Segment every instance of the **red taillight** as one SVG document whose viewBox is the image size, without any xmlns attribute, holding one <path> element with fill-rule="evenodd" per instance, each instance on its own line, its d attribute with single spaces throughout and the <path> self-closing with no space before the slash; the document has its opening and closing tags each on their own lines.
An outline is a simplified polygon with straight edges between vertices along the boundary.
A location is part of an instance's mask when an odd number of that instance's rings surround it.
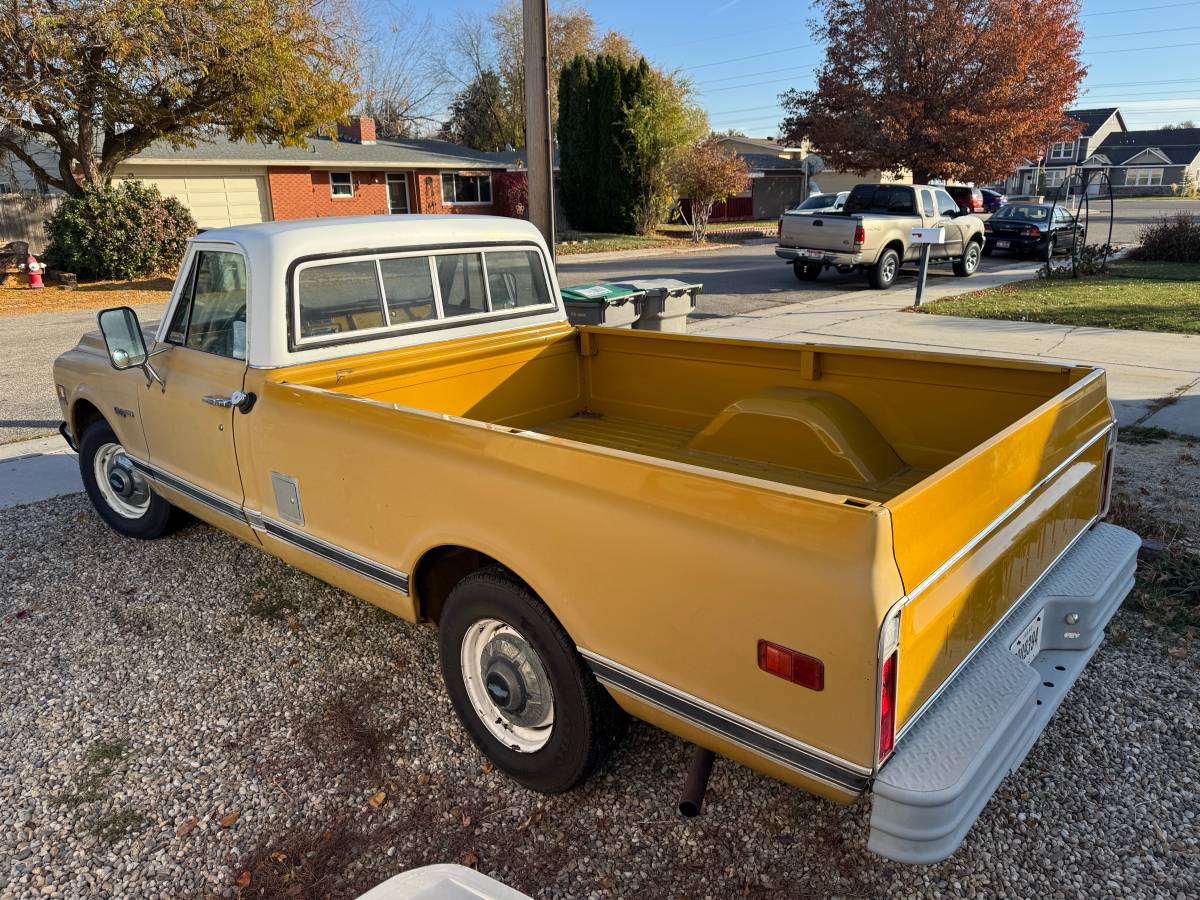
<svg viewBox="0 0 1200 900">
<path fill-rule="evenodd" d="M 864 226 L 860 224 L 856 226 L 854 237 L 854 244 L 859 245 L 864 244 L 866 236 Z"/>
<path fill-rule="evenodd" d="M 1022 230 L 1021 235 L 1032 237 L 1037 237 L 1041 235 L 1040 230 L 1035 226 L 1028 226 Z"/>
<path fill-rule="evenodd" d="M 989 232 L 993 230 L 993 227 L 990 221 L 984 223 L 984 228 L 985 232 Z"/>
<path fill-rule="evenodd" d="M 895 740 L 896 677 L 897 661 L 897 651 L 893 651 L 884 661 L 881 672 L 879 740 L 878 744 L 880 764 L 888 757 L 894 748 Z"/>
<path fill-rule="evenodd" d="M 821 660 L 811 656 L 765 640 L 759 640 L 758 645 L 758 665 L 764 671 L 815 691 L 822 691 L 824 686 L 824 666 Z"/>
</svg>

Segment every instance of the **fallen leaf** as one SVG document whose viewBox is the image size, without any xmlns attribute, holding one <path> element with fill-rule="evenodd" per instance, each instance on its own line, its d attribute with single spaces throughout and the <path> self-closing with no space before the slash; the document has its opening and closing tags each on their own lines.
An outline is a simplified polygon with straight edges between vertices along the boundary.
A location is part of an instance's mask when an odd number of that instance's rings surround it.
<svg viewBox="0 0 1200 900">
<path fill-rule="evenodd" d="M 240 819 L 240 811 L 235 810 L 222 817 L 219 821 L 220 827 L 224 828 L 228 828 L 235 824 Z"/>
<path fill-rule="evenodd" d="M 494 768 L 493 764 L 489 761 L 485 761 L 482 765 L 482 770 L 484 773 L 489 775 L 493 772 Z"/>
<path fill-rule="evenodd" d="M 1183 645 L 1174 647 L 1168 649 L 1168 655 L 1176 659 L 1184 659 L 1187 655 L 1187 650 Z"/>
<path fill-rule="evenodd" d="M 371 796 L 368 801 L 368 805 L 373 809 L 378 809 L 385 801 L 387 796 L 385 791 L 380 790 Z"/>
<path fill-rule="evenodd" d="M 428 785 L 430 780 L 430 775 L 427 773 L 420 773 L 417 778 L 417 783 L 423 786 Z"/>
<path fill-rule="evenodd" d="M 197 827 L 199 823 L 199 817 L 193 817 L 178 826 L 175 832 L 178 838 L 183 838 Z"/>
<path fill-rule="evenodd" d="M 466 828 L 470 826 L 472 820 L 470 816 L 463 811 L 461 818 L 462 827 Z"/>
<path fill-rule="evenodd" d="M 462 865 L 469 867 L 475 867 L 478 862 L 478 856 L 473 852 L 469 851 L 462 856 L 461 861 Z"/>
<path fill-rule="evenodd" d="M 294 632 L 299 630 L 299 620 L 295 615 L 289 614 L 287 617 L 287 624 L 289 629 Z"/>
<path fill-rule="evenodd" d="M 283 862 L 287 860 L 287 854 L 283 852 L 277 851 L 271 854 L 271 860 L 278 862 Z"/>
<path fill-rule="evenodd" d="M 236 885 L 240 888 L 244 889 L 250 887 L 252 880 L 252 876 L 249 870 L 244 870 L 239 876 L 236 881 Z"/>
</svg>

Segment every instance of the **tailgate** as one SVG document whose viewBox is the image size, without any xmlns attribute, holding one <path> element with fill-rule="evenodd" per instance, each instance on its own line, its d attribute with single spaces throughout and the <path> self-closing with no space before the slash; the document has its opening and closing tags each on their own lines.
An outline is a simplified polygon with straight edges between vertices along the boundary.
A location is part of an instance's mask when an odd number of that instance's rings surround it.
<svg viewBox="0 0 1200 900">
<path fill-rule="evenodd" d="M 900 734 L 1037 581 L 1101 513 L 1113 427 L 1103 371 L 1080 369 L 1074 383 L 1007 429 L 886 504 L 892 516 L 896 560 L 907 592 L 901 604 L 896 699 L 896 731 Z"/>
<path fill-rule="evenodd" d="M 832 214 L 809 214 L 785 213 L 782 218 L 779 241 L 780 246 L 829 250 L 831 252 L 851 252 L 855 249 L 853 241 L 855 230 L 859 223 L 857 217 Z"/>
</svg>

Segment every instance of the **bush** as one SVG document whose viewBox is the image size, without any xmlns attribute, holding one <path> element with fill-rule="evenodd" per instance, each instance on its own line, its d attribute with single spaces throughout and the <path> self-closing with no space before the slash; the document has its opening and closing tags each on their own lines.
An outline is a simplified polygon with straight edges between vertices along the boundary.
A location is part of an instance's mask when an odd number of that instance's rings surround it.
<svg viewBox="0 0 1200 900">
<path fill-rule="evenodd" d="M 84 279 L 131 279 L 173 270 L 180 262 L 188 240 L 196 234 L 197 226 L 188 209 L 177 198 L 163 196 L 156 187 L 132 179 L 113 186 L 87 186 L 82 196 L 65 199 L 44 226 L 49 240 L 45 262 L 52 268 L 73 273 Z"/>
<path fill-rule="evenodd" d="M 1184 213 L 1179 213 L 1172 216 L 1164 216 L 1154 223 L 1144 227 L 1139 234 L 1140 246 L 1133 255 L 1136 259 L 1175 262 L 1200 263 L 1200 220 L 1196 216 Z"/>
</svg>

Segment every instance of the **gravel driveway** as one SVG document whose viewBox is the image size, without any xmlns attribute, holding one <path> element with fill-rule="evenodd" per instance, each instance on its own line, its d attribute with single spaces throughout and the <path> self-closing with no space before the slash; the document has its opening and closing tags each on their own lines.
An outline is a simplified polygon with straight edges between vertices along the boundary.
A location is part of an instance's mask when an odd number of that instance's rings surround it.
<svg viewBox="0 0 1200 900">
<path fill-rule="evenodd" d="M 865 852 L 870 803 L 838 807 L 719 760 L 703 818 L 683 822 L 674 811 L 687 757 L 681 741 L 636 724 L 608 767 L 580 790 L 551 798 L 527 792 L 492 771 L 459 728 L 439 681 L 434 630 L 406 625 L 211 528 L 196 524 L 155 543 L 121 539 L 104 527 L 79 495 L 0 512 L 0 897 L 349 897 L 399 871 L 432 862 L 464 861 L 536 897 L 1195 897 L 1200 895 L 1199 685 L 1196 647 L 1130 609 L 1121 612 L 1109 638 L 1019 772 L 1007 779 L 953 859 L 920 869 L 890 864 Z M 1181 452 L 1167 445 L 1162 479 Z"/>
</svg>

